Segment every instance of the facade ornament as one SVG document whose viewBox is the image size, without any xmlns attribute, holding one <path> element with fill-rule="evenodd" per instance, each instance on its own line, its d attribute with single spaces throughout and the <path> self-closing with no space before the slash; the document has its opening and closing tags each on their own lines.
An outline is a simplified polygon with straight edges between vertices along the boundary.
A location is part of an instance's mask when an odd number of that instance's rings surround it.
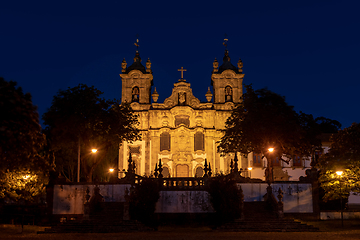
<svg viewBox="0 0 360 240">
<path fill-rule="evenodd" d="M 219 64 L 216 58 L 215 59 L 213 63 L 213 73 L 219 72 L 218 71 Z"/>
<path fill-rule="evenodd" d="M 148 59 L 146 63 L 146 72 L 148 73 L 152 73 L 151 68 L 151 62 L 149 58 Z"/>
<path fill-rule="evenodd" d="M 212 174 L 211 165 L 209 161 L 209 170 L 208 175 L 210 178 Z"/>
<path fill-rule="evenodd" d="M 159 159 L 159 163 L 158 168 L 159 173 L 158 177 L 161 178 L 163 178 L 163 174 L 162 173 L 163 169 L 162 166 L 161 159 Z"/>
<path fill-rule="evenodd" d="M 127 64 L 125 58 L 124 58 L 121 64 L 122 70 L 122 72 L 126 72 Z"/>
<path fill-rule="evenodd" d="M 155 178 L 159 177 L 158 176 L 158 169 L 157 164 L 156 162 L 154 173 Z"/>
<path fill-rule="evenodd" d="M 152 100 L 153 98 L 154 103 L 158 103 L 157 102 L 159 95 L 156 90 L 156 86 L 152 95 Z"/>
<path fill-rule="evenodd" d="M 237 152 L 235 152 L 234 165 L 234 173 L 238 173 L 239 172 L 238 167 L 238 161 Z"/>
<path fill-rule="evenodd" d="M 240 72 L 244 71 L 242 70 L 243 66 L 243 63 L 241 59 L 239 59 L 237 64 L 238 68 L 238 71 Z"/>
<path fill-rule="evenodd" d="M 206 94 L 205 94 L 207 102 L 211 102 L 213 94 L 211 93 L 210 88 L 209 86 L 208 89 L 208 90 Z"/>
<path fill-rule="evenodd" d="M 202 177 L 208 177 L 208 169 L 209 171 L 207 163 L 207 159 L 205 159 L 204 170 L 204 176 Z"/>
</svg>

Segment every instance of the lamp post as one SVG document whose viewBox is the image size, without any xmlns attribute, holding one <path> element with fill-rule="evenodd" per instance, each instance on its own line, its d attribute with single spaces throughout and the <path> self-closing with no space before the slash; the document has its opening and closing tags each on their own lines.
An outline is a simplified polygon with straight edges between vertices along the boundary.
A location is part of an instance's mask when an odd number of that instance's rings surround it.
<svg viewBox="0 0 360 240">
<path fill-rule="evenodd" d="M 268 149 L 268 153 L 269 151 L 267 162 L 267 170 L 266 168 L 267 174 L 267 179 L 266 179 L 268 183 L 269 186 L 273 180 L 272 162 L 271 154 L 273 153 L 274 149 L 275 148 L 271 147 L 269 148 Z"/>
<path fill-rule="evenodd" d="M 338 174 L 339 179 L 340 195 L 341 212 L 341 225 L 343 228 L 343 211 L 342 200 L 342 196 L 341 181 L 341 177 L 343 173 L 343 171 L 336 171 L 337 176 Z"/>
<path fill-rule="evenodd" d="M 251 173 L 252 167 L 248 167 L 247 169 L 248 169 L 250 177 L 251 179 Z"/>
<path fill-rule="evenodd" d="M 94 148 L 92 149 L 91 150 L 91 151 L 94 155 L 94 159 L 95 161 L 93 162 L 96 162 L 96 154 L 98 150 Z M 93 181 L 93 177 L 91 174 L 91 181 Z"/>
<path fill-rule="evenodd" d="M 113 174 L 115 170 L 114 168 L 110 168 L 109 171 L 110 175 L 109 182 L 112 180 Z"/>
</svg>

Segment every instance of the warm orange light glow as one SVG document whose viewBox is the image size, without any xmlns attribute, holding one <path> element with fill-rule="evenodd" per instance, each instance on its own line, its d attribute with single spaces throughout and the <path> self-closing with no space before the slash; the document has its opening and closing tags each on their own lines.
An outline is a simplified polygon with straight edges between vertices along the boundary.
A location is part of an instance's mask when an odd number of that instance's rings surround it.
<svg viewBox="0 0 360 240">
<path fill-rule="evenodd" d="M 336 173 L 339 177 L 340 176 L 343 174 L 343 171 L 336 171 Z"/>
<path fill-rule="evenodd" d="M 274 148 L 269 148 L 268 150 L 269 152 L 273 152 L 274 150 Z"/>
<path fill-rule="evenodd" d="M 114 172 L 115 169 L 111 168 L 109 170 L 110 173 Z"/>
<path fill-rule="evenodd" d="M 248 170 L 251 171 L 252 169 L 252 167 L 248 167 Z"/>
<path fill-rule="evenodd" d="M 92 153 L 96 153 L 97 151 L 97 149 L 92 149 L 92 151 L 91 149 Z"/>
<path fill-rule="evenodd" d="M 22 179 L 26 179 L 25 180 L 30 178 L 30 175 L 26 175 L 22 177 L 24 178 Z"/>
</svg>

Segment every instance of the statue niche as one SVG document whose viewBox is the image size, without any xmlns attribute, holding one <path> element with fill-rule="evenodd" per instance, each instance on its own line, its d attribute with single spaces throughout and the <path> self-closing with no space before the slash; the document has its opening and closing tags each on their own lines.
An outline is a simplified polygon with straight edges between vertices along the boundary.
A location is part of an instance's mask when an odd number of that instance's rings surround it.
<svg viewBox="0 0 360 240">
<path fill-rule="evenodd" d="M 178 103 L 181 107 L 182 106 L 186 105 L 186 93 L 184 92 L 179 92 L 178 95 Z"/>
</svg>

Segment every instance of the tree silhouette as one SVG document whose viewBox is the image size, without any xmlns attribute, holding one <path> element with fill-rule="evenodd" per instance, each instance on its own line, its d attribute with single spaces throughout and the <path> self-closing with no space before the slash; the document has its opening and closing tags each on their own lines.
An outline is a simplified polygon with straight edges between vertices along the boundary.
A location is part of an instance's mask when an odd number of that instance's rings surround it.
<svg viewBox="0 0 360 240">
<path fill-rule="evenodd" d="M 138 125 L 137 116 L 133 114 L 129 106 L 124 104 L 120 105 L 119 100 L 110 101 L 100 97 L 103 93 L 95 88 L 81 84 L 75 87 L 65 90 L 61 90 L 54 96 L 51 107 L 43 116 L 44 123 L 47 125 L 46 132 L 50 139 L 51 148 L 55 153 L 57 170 L 70 180 L 74 180 L 74 176 L 78 150 L 81 149 L 81 173 L 89 183 L 93 180 L 93 174 L 99 165 L 107 160 L 112 160 L 116 157 L 118 146 L 124 140 L 130 141 L 139 139 L 139 133 L 135 126 Z M 93 147 L 98 150 L 95 155 L 90 153 Z M 98 175 L 97 180 L 100 180 Z"/>
</svg>

